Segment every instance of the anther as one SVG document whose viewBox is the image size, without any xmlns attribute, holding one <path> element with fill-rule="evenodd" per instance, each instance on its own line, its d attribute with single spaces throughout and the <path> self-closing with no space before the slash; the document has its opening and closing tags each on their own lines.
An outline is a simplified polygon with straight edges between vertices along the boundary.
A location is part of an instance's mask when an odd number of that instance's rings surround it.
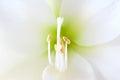
<svg viewBox="0 0 120 80">
<path fill-rule="evenodd" d="M 50 44 L 51 36 L 50 33 L 47 37 L 48 47 L 48 58 L 49 64 L 52 64 L 51 54 L 50 47 L 51 47 Z"/>
<path fill-rule="evenodd" d="M 47 41 L 50 41 L 52 37 L 50 33 L 47 37 Z"/>
<path fill-rule="evenodd" d="M 64 42 L 66 42 L 68 44 L 72 43 L 71 42 L 68 38 L 64 36 L 63 38 Z"/>
<path fill-rule="evenodd" d="M 61 38 L 60 43 L 60 47 L 61 45 L 60 52 L 62 54 L 64 54 L 64 44 Z"/>
</svg>

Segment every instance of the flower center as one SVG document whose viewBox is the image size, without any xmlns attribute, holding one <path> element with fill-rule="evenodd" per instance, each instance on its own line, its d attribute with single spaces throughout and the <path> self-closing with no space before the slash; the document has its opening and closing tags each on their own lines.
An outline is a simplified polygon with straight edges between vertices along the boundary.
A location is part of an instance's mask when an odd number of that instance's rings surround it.
<svg viewBox="0 0 120 80">
<path fill-rule="evenodd" d="M 54 47 L 56 52 L 55 59 L 55 65 L 56 69 L 57 69 L 62 72 L 66 70 L 67 69 L 68 61 L 68 57 L 67 59 L 68 56 L 67 51 L 67 47 L 69 43 L 70 45 L 70 41 L 67 37 L 63 36 L 64 37 L 60 38 L 60 33 L 63 21 L 64 21 L 64 18 L 58 17 L 57 20 L 57 42 Z M 48 58 L 49 64 L 53 64 L 51 57 L 50 48 L 50 41 L 52 36 L 49 34 L 47 38 L 48 44 Z"/>
</svg>

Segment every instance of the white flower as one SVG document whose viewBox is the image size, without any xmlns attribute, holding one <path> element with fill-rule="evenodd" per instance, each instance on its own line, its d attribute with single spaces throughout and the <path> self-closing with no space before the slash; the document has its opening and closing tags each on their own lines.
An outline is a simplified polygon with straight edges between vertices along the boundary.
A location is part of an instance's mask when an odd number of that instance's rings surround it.
<svg viewBox="0 0 120 80">
<path fill-rule="evenodd" d="M 79 79 L 86 80 L 120 80 L 119 73 L 119 65 L 120 65 L 117 61 L 119 60 L 119 55 L 120 49 L 119 41 L 111 41 L 120 35 L 120 23 L 119 25 L 120 18 L 120 0 L 90 0 L 92 1 L 84 0 L 46 0 L 48 1 L 42 0 L 1 0 L 0 3 L 0 45 L 0 66 L 1 64 L 0 71 L 0 80 L 43 80 L 58 80 L 81 80 Z M 66 44 L 70 41 L 68 40 L 72 41 L 70 45 Z M 61 53 L 60 55 L 56 56 L 56 53 Z M 47 43 L 46 40 L 47 36 L 49 37 Z M 54 46 L 56 43 L 56 52 Z M 47 57 L 47 50 L 48 52 L 48 60 Z M 61 19 L 63 21 L 60 23 Z M 62 40 L 60 43 L 60 38 Z M 47 35 L 50 34 L 50 36 Z M 112 43 L 106 43 L 111 42 Z M 114 43 L 117 42 L 117 46 L 116 43 Z M 58 18 L 58 23 L 57 21 Z"/>
</svg>

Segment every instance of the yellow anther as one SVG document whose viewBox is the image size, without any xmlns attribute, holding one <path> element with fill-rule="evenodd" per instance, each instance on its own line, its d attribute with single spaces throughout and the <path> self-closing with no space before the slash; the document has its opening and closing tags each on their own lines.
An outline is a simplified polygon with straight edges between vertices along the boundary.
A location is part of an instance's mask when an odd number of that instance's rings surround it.
<svg viewBox="0 0 120 80">
<path fill-rule="evenodd" d="M 61 45 L 60 52 L 60 53 L 64 54 L 64 44 L 61 38 L 60 43 L 60 47 Z"/>
<path fill-rule="evenodd" d="M 71 42 L 68 38 L 64 36 L 63 39 L 67 44 L 70 44 Z"/>
<path fill-rule="evenodd" d="M 61 38 L 60 43 L 60 47 L 59 52 L 62 54 L 64 54 L 64 44 Z M 57 45 L 56 44 L 54 46 L 56 52 L 57 48 Z"/>
<path fill-rule="evenodd" d="M 50 41 L 52 37 L 50 33 L 47 37 L 47 41 Z"/>
</svg>

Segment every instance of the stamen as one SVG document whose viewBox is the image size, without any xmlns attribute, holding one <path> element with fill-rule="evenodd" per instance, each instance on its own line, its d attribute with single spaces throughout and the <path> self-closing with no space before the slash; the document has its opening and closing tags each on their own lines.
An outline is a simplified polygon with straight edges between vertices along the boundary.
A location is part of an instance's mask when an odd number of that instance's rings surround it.
<svg viewBox="0 0 120 80">
<path fill-rule="evenodd" d="M 47 41 L 50 41 L 52 37 L 50 33 L 47 37 Z"/>
<path fill-rule="evenodd" d="M 67 48 L 68 44 L 72 43 L 71 42 L 68 38 L 64 36 L 62 40 L 60 37 L 60 32 L 61 28 L 64 18 L 58 17 L 57 20 L 57 42 L 54 46 L 56 52 L 55 59 L 55 67 L 61 72 L 65 71 L 67 68 L 68 63 L 68 59 Z M 52 64 L 51 56 L 50 51 L 50 44 L 51 38 L 52 38 L 50 34 L 49 34 L 47 38 L 48 44 L 48 58 L 49 64 Z M 65 41 L 65 45 L 64 43 Z"/>
<path fill-rule="evenodd" d="M 49 34 L 47 38 L 48 46 L 48 60 L 49 64 L 52 64 L 52 62 L 50 50 L 50 45 L 51 35 Z"/>
<path fill-rule="evenodd" d="M 67 42 L 65 45 L 65 67 L 67 70 L 68 63 L 68 59 L 67 48 Z"/>
<path fill-rule="evenodd" d="M 68 38 L 64 36 L 63 39 L 65 42 L 65 66 L 67 70 L 68 62 L 68 55 L 67 52 L 68 54 L 67 49 L 67 45 L 71 43 L 71 42 Z"/>
<path fill-rule="evenodd" d="M 60 41 L 61 48 L 60 46 L 60 53 L 63 54 L 64 54 L 64 45 L 62 39 Z"/>
<path fill-rule="evenodd" d="M 67 44 L 70 44 L 71 42 L 68 38 L 64 36 L 63 39 Z"/>
</svg>

